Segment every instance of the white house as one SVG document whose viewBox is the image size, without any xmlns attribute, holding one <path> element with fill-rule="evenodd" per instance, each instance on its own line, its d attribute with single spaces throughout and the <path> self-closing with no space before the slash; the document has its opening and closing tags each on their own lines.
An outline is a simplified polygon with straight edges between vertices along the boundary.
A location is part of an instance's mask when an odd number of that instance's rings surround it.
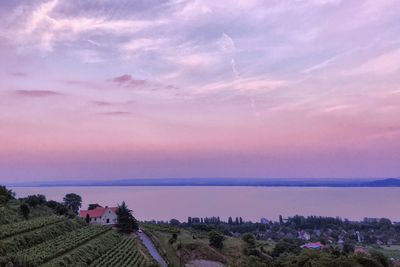
<svg viewBox="0 0 400 267">
<path fill-rule="evenodd" d="M 109 207 L 105 206 L 107 207 L 96 207 L 95 209 L 91 210 L 81 210 L 79 216 L 85 220 L 88 214 L 90 218 L 90 223 L 94 224 L 111 225 L 116 224 L 117 222 L 117 207 Z"/>
</svg>

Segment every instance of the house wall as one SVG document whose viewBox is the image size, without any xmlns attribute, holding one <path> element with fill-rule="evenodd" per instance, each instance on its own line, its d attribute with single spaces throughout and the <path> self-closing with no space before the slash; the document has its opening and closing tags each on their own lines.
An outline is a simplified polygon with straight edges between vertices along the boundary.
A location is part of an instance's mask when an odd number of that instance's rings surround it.
<svg viewBox="0 0 400 267">
<path fill-rule="evenodd" d="M 110 209 L 107 209 L 103 215 L 100 219 L 100 223 L 103 224 L 107 225 L 108 224 L 116 224 L 117 222 L 117 216 L 115 212 Z M 97 220 L 99 220 L 98 218 Z"/>
</svg>

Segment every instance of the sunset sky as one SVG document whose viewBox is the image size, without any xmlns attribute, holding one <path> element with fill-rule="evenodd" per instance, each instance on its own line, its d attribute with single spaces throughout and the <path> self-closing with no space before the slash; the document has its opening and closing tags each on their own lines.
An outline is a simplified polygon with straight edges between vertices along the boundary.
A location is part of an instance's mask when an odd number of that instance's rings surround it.
<svg viewBox="0 0 400 267">
<path fill-rule="evenodd" d="M 222 1 L 210 0 L 45 0 L 14 0 L 0 2 L 0 182 L 41 180 L 200 177 L 250 177 L 281 178 L 354 177 L 358 178 L 400 177 L 400 1 L 396 0 L 259 0 Z"/>
</svg>

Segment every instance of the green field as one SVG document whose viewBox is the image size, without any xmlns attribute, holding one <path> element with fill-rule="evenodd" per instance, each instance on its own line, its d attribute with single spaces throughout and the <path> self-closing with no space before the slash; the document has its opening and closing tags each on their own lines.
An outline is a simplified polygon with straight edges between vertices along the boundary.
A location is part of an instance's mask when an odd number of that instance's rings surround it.
<svg viewBox="0 0 400 267">
<path fill-rule="evenodd" d="M 389 258 L 392 258 L 398 260 L 400 259 L 400 245 L 391 245 L 393 246 L 388 246 L 370 247 L 369 249 L 370 251 L 374 251 L 374 250 L 382 253 Z"/>
<path fill-rule="evenodd" d="M 141 248 L 137 243 L 138 242 L 133 236 L 127 237 L 108 227 L 91 225 L 87 225 L 78 219 L 69 219 L 65 217 L 57 216 L 46 216 L 33 218 L 29 220 L 0 225 L 0 266 L 27 267 L 34 267 L 41 266 L 45 267 L 62 266 L 111 266 L 125 267 L 132 266 L 153 266 L 154 262 L 151 259 Z"/>
<path fill-rule="evenodd" d="M 239 237 L 233 237 L 225 236 L 224 244 L 222 249 L 217 249 L 209 245 L 208 233 L 188 228 L 177 228 L 170 226 L 149 224 L 145 224 L 141 226 L 152 239 L 163 256 L 167 259 L 171 266 L 183 266 L 192 260 L 199 259 L 214 261 L 222 263 L 228 266 L 244 266 L 243 263 L 247 258 L 244 254 L 245 242 Z M 268 251 L 272 249 L 274 245 L 265 241 L 256 241 L 257 247 Z M 171 238 L 174 233 L 177 235 L 177 239 L 171 244 Z"/>
</svg>

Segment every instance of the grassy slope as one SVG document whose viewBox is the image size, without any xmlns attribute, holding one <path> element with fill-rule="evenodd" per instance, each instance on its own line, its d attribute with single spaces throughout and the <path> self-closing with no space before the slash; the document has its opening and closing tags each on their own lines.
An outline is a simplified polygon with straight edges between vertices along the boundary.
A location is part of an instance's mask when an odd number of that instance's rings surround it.
<svg viewBox="0 0 400 267">
<path fill-rule="evenodd" d="M 244 241 L 240 238 L 231 237 L 225 236 L 224 245 L 221 250 L 209 246 L 208 236 L 206 232 L 197 231 L 189 229 L 181 229 L 169 227 L 170 229 L 163 227 L 159 227 L 152 225 L 143 225 L 142 227 L 152 238 L 159 250 L 169 262 L 171 266 L 183 266 L 183 264 L 195 259 L 202 259 L 216 261 L 224 263 L 229 266 L 241 266 L 245 256 L 243 252 L 246 245 Z M 263 247 L 265 251 L 271 250 L 274 246 L 264 241 L 257 241 L 257 247 Z M 176 242 L 172 244 L 169 243 L 172 233 L 171 228 L 176 230 L 178 238 Z"/>
<path fill-rule="evenodd" d="M 400 245 L 391 245 L 393 246 L 389 246 L 371 247 L 367 248 L 371 251 L 373 251 L 374 250 L 382 253 L 389 258 L 400 259 Z"/>
<path fill-rule="evenodd" d="M 24 220 L 22 216 L 19 211 L 21 203 L 20 201 L 16 200 L 11 200 L 5 205 L 0 205 L 0 225 L 3 224 L 12 223 Z M 53 215 L 53 211 L 49 208 L 44 206 L 38 206 L 34 208 L 30 207 L 30 211 L 29 218 L 33 218 L 42 216 L 46 216 Z"/>
<path fill-rule="evenodd" d="M 12 246 L 15 247 L 15 252 L 19 251 L 18 247 L 21 249 L 28 249 L 36 244 L 39 245 L 39 244 L 54 238 L 68 233 L 73 228 L 57 229 L 59 232 L 55 232 L 54 225 L 66 223 L 72 220 L 65 218 L 65 222 L 60 222 L 56 224 L 53 224 L 19 234 L 0 240 L 0 249 L 2 244 L 8 247 Z M 25 220 L 19 212 L 21 202 L 17 200 L 11 200 L 5 205 L 0 205 L 0 225 L 17 223 Z M 34 208 L 30 207 L 30 211 L 29 220 L 34 218 L 41 217 L 50 216 L 54 214 L 52 210 L 45 206 L 38 206 Z M 133 236 L 131 237 L 135 240 L 136 246 L 140 254 L 144 257 L 146 266 L 154 266 L 154 262 L 144 246 L 139 242 L 137 237 Z M 54 259 L 61 258 L 69 256 L 72 252 L 80 250 L 81 246 Z M 9 255 L 1 254 L 0 252 L 0 266 L 3 266 L 2 261 L 7 259 Z M 21 239 L 22 237 L 24 246 L 16 245 L 22 243 Z M 47 236 L 47 238 L 41 238 L 42 234 Z M 23 241 L 27 238 L 31 241 Z M 86 245 L 91 243 L 87 242 Z"/>
</svg>

